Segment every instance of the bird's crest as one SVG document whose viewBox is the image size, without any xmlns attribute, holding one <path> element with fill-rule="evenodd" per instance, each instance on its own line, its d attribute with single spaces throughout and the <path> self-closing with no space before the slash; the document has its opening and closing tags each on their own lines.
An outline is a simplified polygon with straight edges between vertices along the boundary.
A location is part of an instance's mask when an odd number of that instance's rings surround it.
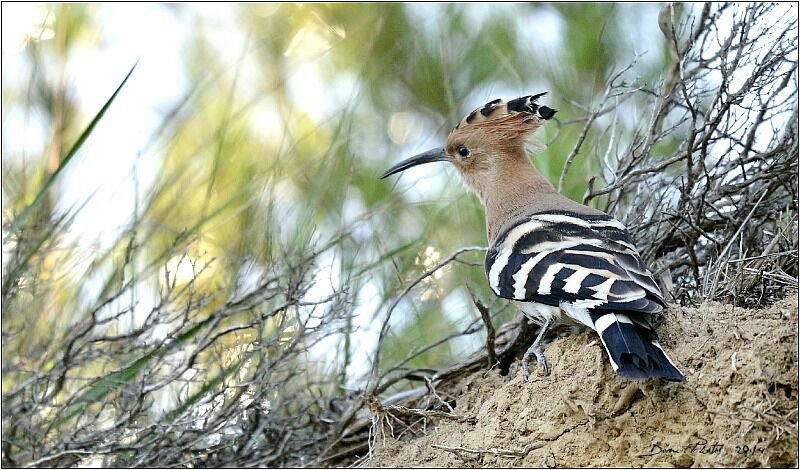
<svg viewBox="0 0 800 470">
<path fill-rule="evenodd" d="M 543 92 L 538 94 L 525 96 L 506 102 L 500 99 L 493 100 L 476 109 L 464 118 L 453 130 L 448 137 L 448 143 L 471 138 L 493 145 L 497 148 L 515 145 L 519 138 L 523 140 L 527 149 L 531 151 L 538 151 L 544 147 L 533 138 L 533 132 L 541 126 L 544 120 L 552 118 L 556 110 L 540 104 L 536 101 L 547 93 Z"/>
<path fill-rule="evenodd" d="M 455 129 L 461 129 L 465 127 L 478 127 L 487 124 L 499 124 L 510 119 L 524 122 L 529 118 L 535 117 L 539 120 L 548 120 L 557 112 L 547 106 L 539 105 L 537 100 L 548 92 L 538 93 L 538 94 L 525 96 L 505 102 L 500 99 L 495 99 L 476 109 L 468 115 L 457 125 Z"/>
</svg>

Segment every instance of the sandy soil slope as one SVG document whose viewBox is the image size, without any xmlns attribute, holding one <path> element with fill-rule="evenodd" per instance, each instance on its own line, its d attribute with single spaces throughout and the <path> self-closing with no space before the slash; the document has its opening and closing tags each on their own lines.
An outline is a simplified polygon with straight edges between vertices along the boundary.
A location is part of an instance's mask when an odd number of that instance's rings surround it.
<svg viewBox="0 0 800 470">
<path fill-rule="evenodd" d="M 399 440 L 380 429 L 371 457 L 362 465 L 394 467 L 423 466 L 450 467 L 523 466 L 677 466 L 796 467 L 798 463 L 798 298 L 795 294 L 765 310 L 748 310 L 712 302 L 699 308 L 670 307 L 658 328 L 663 345 L 687 376 L 686 383 L 630 382 L 614 375 L 596 335 L 585 333 L 553 341 L 545 351 L 553 371 L 547 377 L 535 373 L 526 384 L 516 363 L 505 377 L 496 370 L 476 372 L 438 392 L 455 400 L 454 413 L 471 418 L 467 423 L 448 420 L 429 421 L 424 430 L 403 433 Z"/>
</svg>

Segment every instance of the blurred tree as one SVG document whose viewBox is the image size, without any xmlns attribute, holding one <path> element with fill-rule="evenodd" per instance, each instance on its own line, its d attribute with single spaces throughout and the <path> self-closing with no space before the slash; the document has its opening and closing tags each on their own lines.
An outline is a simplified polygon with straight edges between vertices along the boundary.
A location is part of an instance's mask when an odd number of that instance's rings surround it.
<svg viewBox="0 0 800 470">
<path fill-rule="evenodd" d="M 424 254 L 432 248 L 439 258 L 462 246 L 485 244 L 482 211 L 477 199 L 465 194 L 448 169 L 444 184 L 422 203 L 399 209 L 417 188 L 397 192 L 374 176 L 405 153 L 414 139 L 442 139 L 456 121 L 499 89 L 526 93 L 546 87 L 562 121 L 585 112 L 615 66 L 631 59 L 630 54 L 616 55 L 624 49 L 626 21 L 616 5 L 599 4 L 514 6 L 369 4 L 355 8 L 346 4 L 240 5 L 237 15 L 247 37 L 241 48 L 221 56 L 209 33 L 215 28 L 200 11 L 179 5 L 169 9 L 194 28 L 183 59 L 192 88 L 163 125 L 170 130 L 159 137 L 163 163 L 135 218 L 136 231 L 96 261 L 83 278 L 98 270 L 109 272 L 98 302 L 126 277 L 121 263 L 102 261 L 122 258 L 127 246 L 137 246 L 151 269 L 179 259 L 182 251 L 205 266 L 200 291 L 233 290 L 247 262 L 256 273 L 268 268 L 279 250 L 303 251 L 313 241 L 348 233 L 335 249 L 337 279 L 329 281 L 354 283 L 356 293 L 367 285 L 379 286 L 384 304 L 401 284 L 434 260 Z M 53 171 L 65 142 L 73 141 L 78 128 L 68 96 L 63 66 L 80 37 L 88 37 L 95 11 L 92 6 L 62 5 L 53 7 L 55 40 L 29 43 L 37 101 L 28 105 L 46 108 L 52 132 L 44 174 Z M 458 266 L 427 287 L 421 298 L 403 304 L 400 316 L 414 319 L 397 323 L 384 347 L 388 362 L 401 360 L 414 344 L 427 344 L 478 317 L 457 318 L 471 305 L 465 291 L 455 289 L 468 283 L 482 297 L 489 298 L 478 255 L 473 256 L 476 266 Z M 547 149 L 533 158 L 554 183 L 579 129 L 567 124 Z M 579 155 L 565 186 L 566 193 L 579 200 L 596 159 Z M 322 83 L 326 103 L 311 107 L 295 90 L 297 81 Z M 418 364 L 443 365 L 462 353 L 444 347 L 416 360 Z M 460 312 L 446 312 L 442 302 L 451 291 Z M 394 122 L 406 136 L 396 144 L 388 131 Z M 561 36 L 536 42 L 537 31 L 555 31 Z M 58 284 L 58 291 L 76 296 L 84 289 Z M 6 185 L 3 191 L 17 201 L 30 200 Z M 159 284 L 143 273 L 139 277 L 154 290 Z M 226 299 L 223 294 L 204 308 L 213 309 Z M 77 303 L 63 299 L 56 311 Z M 540 27 L 545 20 L 564 27 Z M 272 127 L 262 134 L 264 116 Z M 357 328 L 350 318 L 347 337 Z M 375 304 L 356 295 L 354 302 Z M 339 351 L 348 361 L 354 351 Z M 358 329 L 371 324 L 361 317 Z M 418 184 L 431 185 L 431 176 Z"/>
<path fill-rule="evenodd" d="M 621 95 L 609 101 L 620 113 L 606 113 L 602 107 L 609 80 L 641 54 L 638 63 L 619 80 L 652 94 L 674 64 L 657 19 L 661 4 L 315 4 L 149 5 L 148 13 L 166 12 L 184 42 L 178 58 L 187 81 L 181 95 L 157 104 L 159 124 L 144 148 L 120 148 L 116 159 L 138 159 L 141 154 L 156 154 L 156 165 L 141 165 L 149 183 L 137 188 L 135 207 L 123 228 L 116 227 L 110 244 L 68 244 L 62 236 L 82 206 L 59 209 L 58 184 L 73 176 L 58 173 L 71 149 L 92 152 L 83 142 L 100 132 L 84 116 L 106 117 L 77 100 L 71 91 L 81 78 L 66 72 L 79 54 L 105 56 L 103 22 L 129 11 L 113 5 L 46 5 L 53 38 L 28 41 L 18 60 L 30 71 L 24 80 L 2 82 L 5 108 L 40 114 L 47 130 L 42 155 L 15 155 L 3 148 L 3 403 L 15 411 L 3 420 L 3 460 L 10 464 L 76 464 L 72 446 L 85 441 L 112 454 L 115 465 L 187 465 L 199 456 L 170 452 L 170 444 L 186 449 L 226 447 L 200 463 L 221 464 L 225 455 L 251 465 L 308 464 L 296 457 L 319 447 L 318 435 L 369 375 L 384 320 L 388 326 L 377 372 L 407 368 L 433 369 L 449 365 L 484 344 L 485 334 L 469 291 L 490 303 L 498 326 L 516 313 L 492 295 L 486 283 L 480 247 L 486 244 L 482 206 L 444 165 L 391 180 L 376 179 L 382 170 L 413 152 L 442 141 L 462 116 L 489 100 L 549 90 L 546 102 L 560 112 L 538 135 L 547 147 L 530 158 L 556 186 L 568 157 L 574 157 L 562 192 L 581 201 L 592 176 L 606 171 L 602 151 L 622 148 L 640 132 L 641 102 Z M 100 437 L 118 424 L 133 445 L 112 451 Z M 682 131 L 656 142 L 655 158 L 667 158 L 683 140 Z M 409 284 L 463 247 L 476 247 L 411 288 Z M 43 188 L 48 192 L 30 219 L 21 220 Z M 297 420 L 297 437 L 284 454 L 280 450 Z M 137 78 L 136 72 L 120 87 L 123 94 Z M 18 138 L 4 125 L 3 142 Z M 277 449 L 271 458 L 252 449 Z M 27 402 L 44 404 L 31 415 Z M 414 355 L 450 334 L 453 338 Z M 236 451 L 225 439 L 237 434 Z M 598 122 L 581 134 L 589 118 Z"/>
</svg>

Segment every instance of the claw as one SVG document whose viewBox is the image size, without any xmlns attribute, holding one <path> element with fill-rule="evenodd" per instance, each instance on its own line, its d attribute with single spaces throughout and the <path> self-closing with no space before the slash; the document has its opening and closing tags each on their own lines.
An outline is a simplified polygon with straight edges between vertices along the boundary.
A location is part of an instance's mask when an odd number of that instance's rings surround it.
<svg viewBox="0 0 800 470">
<path fill-rule="evenodd" d="M 521 361 L 521 365 L 524 379 L 527 383 L 529 377 L 528 363 L 533 355 L 536 359 L 538 364 L 543 367 L 545 376 L 549 375 L 550 371 L 544 354 L 538 344 L 533 344 L 526 352 Z"/>
</svg>

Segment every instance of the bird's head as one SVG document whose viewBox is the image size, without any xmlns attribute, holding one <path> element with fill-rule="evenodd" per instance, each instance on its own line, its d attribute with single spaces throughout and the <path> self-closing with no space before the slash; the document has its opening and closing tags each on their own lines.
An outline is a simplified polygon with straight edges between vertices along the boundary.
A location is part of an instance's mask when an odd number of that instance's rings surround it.
<svg viewBox="0 0 800 470">
<path fill-rule="evenodd" d="M 453 130 L 449 135 L 444 146 L 432 149 L 398 163 L 383 174 L 383 178 L 421 164 L 439 161 L 448 161 L 456 167 L 467 185 L 480 195 L 482 193 L 481 182 L 488 180 L 490 175 L 500 167 L 507 167 L 514 159 L 527 158 L 524 149 L 525 143 L 532 133 L 542 125 L 545 120 L 552 118 L 556 111 L 537 102 L 545 93 L 526 96 L 505 102 L 499 99 L 491 101 L 467 115 Z"/>
</svg>

